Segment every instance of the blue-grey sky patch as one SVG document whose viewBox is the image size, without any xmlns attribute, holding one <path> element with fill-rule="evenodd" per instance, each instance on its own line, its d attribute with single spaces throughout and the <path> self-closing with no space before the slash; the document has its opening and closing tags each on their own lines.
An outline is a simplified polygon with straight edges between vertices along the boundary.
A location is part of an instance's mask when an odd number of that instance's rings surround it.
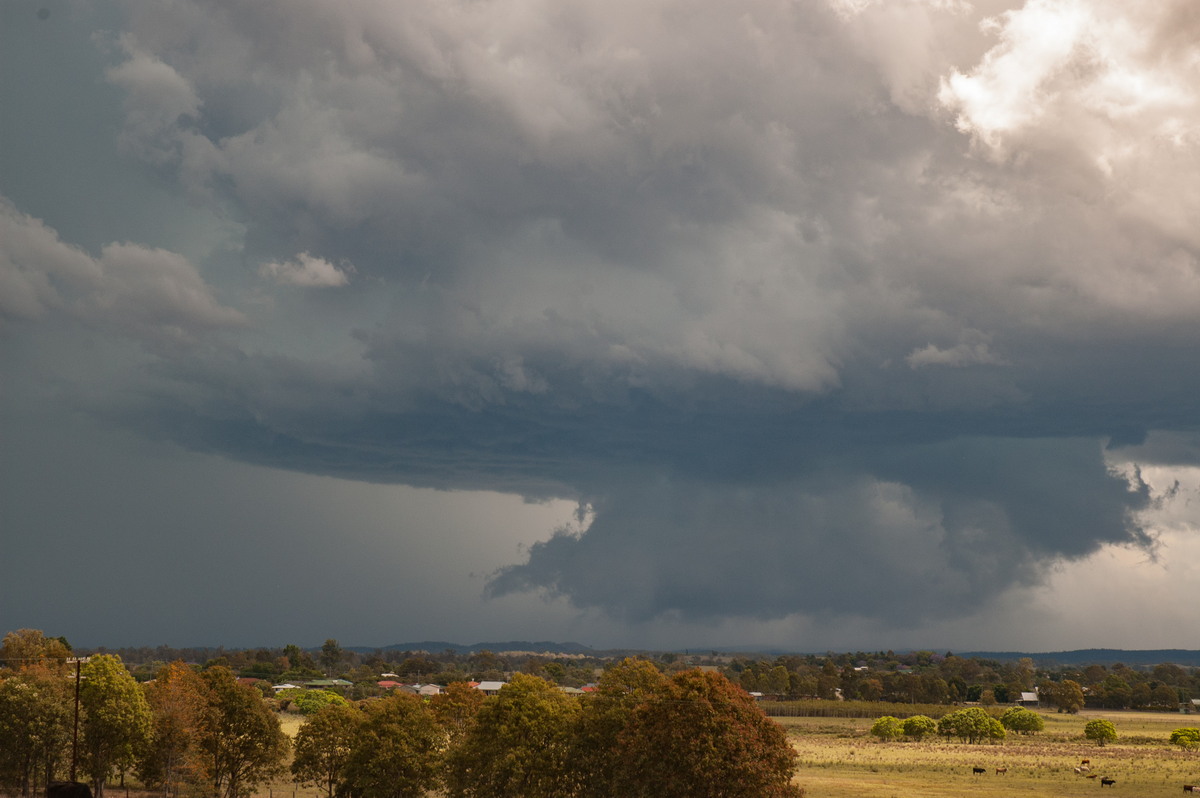
<svg viewBox="0 0 1200 798">
<path fill-rule="evenodd" d="M 1194 479 L 1200 374 L 1190 366 L 1200 325 L 1196 169 L 1200 124 L 1194 16 L 1184 0 L 1134 8 L 1112 0 L 707 3 L 285 2 L 15 0 L 0 7 L 0 401 L 4 426 L 2 621 L 100 644 L 171 642 L 389 642 L 403 638 L 568 637 L 599 645 L 708 645 L 1034 647 L 1078 626 L 1080 574 L 1143 551 L 1130 567 L 1149 573 L 1161 552 L 1195 545 L 1186 510 Z M 1163 626 L 1107 628 L 1077 645 L 1175 645 Z M 35 589 L 51 550 L 64 552 L 73 586 L 49 600 Z M 1164 618 L 1197 599 L 1195 582 L 1176 574 L 1156 596 Z M 1040 618 L 1037 631 L 1015 621 L 982 640 L 974 620 L 1021 614 Z M 173 583 L 189 597 L 132 609 Z M 112 606 L 80 606 L 107 585 Z M 108 580 L 142 573 L 140 592 Z M 357 616 L 362 605 L 388 608 L 373 620 Z"/>
</svg>

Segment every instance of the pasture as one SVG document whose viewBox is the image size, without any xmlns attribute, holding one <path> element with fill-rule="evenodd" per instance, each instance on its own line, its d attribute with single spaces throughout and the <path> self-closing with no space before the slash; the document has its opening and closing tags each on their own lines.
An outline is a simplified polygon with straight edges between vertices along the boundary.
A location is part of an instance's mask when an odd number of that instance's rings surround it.
<svg viewBox="0 0 1200 798">
<path fill-rule="evenodd" d="M 1183 784 L 1200 784 L 1200 754 L 1185 752 L 1167 743 L 1171 730 L 1195 724 L 1195 717 L 1171 713 L 1143 713 L 1086 711 L 1074 716 L 1045 713 L 1046 731 L 1032 736 L 1009 735 L 1004 743 L 993 745 L 969 745 L 936 740 L 928 742 L 879 742 L 868 734 L 873 719 L 778 718 L 800 756 L 796 782 L 806 790 L 806 798 L 917 798 L 967 796 L 1094 796 L 1098 794 L 1137 798 L 1182 794 Z M 1101 747 L 1083 737 L 1084 723 L 1100 716 L 1114 722 L 1120 735 L 1117 742 Z M 1090 771 L 1081 775 L 1073 770 L 1084 759 L 1091 759 Z M 1115 785 L 1101 787 L 1103 777 L 1115 779 Z M 1008 768 L 1005 774 L 997 775 L 996 768 Z M 974 768 L 984 768 L 983 774 L 973 774 Z"/>
</svg>

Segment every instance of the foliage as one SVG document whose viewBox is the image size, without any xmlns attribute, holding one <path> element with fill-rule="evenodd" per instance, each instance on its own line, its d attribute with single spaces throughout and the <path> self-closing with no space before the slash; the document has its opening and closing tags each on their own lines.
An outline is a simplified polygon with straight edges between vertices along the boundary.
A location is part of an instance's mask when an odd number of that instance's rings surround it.
<svg viewBox="0 0 1200 798">
<path fill-rule="evenodd" d="M 1005 729 L 1027 735 L 1043 731 L 1045 727 L 1045 722 L 1041 715 L 1033 711 L 1019 707 L 1012 707 L 1003 713 L 1000 720 Z"/>
<path fill-rule="evenodd" d="M 355 725 L 338 792 L 356 798 L 406 798 L 420 796 L 437 785 L 440 776 L 441 752 L 445 739 L 444 733 L 423 701 L 412 694 L 399 693 L 366 704 L 364 715 Z"/>
<path fill-rule="evenodd" d="M 314 784 L 321 788 L 328 798 L 332 798 L 336 787 L 343 778 L 345 767 L 350 757 L 354 735 L 361 720 L 361 712 L 347 703 L 327 705 L 310 716 L 297 732 L 294 741 L 294 756 L 291 766 L 291 772 L 295 781 L 302 784 Z"/>
<path fill-rule="evenodd" d="M 1117 739 L 1117 732 L 1114 724 L 1110 721 L 1103 719 L 1094 719 L 1086 723 L 1084 730 L 1085 737 L 1096 742 L 1102 746 Z"/>
<path fill-rule="evenodd" d="M 178 660 L 160 669 L 154 681 L 144 688 L 153 717 L 152 740 L 139 764 L 138 774 L 146 785 L 162 787 L 165 795 L 177 794 L 181 785 L 199 781 L 195 739 L 204 708 L 204 686 L 199 674 Z"/>
<path fill-rule="evenodd" d="M 537 677 L 516 673 L 497 695 L 488 698 L 457 745 L 449 751 L 447 762 L 447 792 L 453 798 L 536 798 L 569 794 L 568 758 L 570 735 L 580 710 L 578 701 L 568 696 L 554 685 Z"/>
<path fill-rule="evenodd" d="M 0 646 L 0 662 L 6 663 L 15 670 L 40 664 L 51 667 L 58 666 L 60 670 L 66 669 L 65 659 L 71 655 L 71 649 L 64 638 L 47 638 L 42 631 L 34 629 L 20 629 L 6 633 Z"/>
<path fill-rule="evenodd" d="M 337 692 L 331 690 L 298 688 L 281 691 L 278 697 L 289 702 L 288 708 L 306 716 L 311 715 L 330 705 L 339 705 L 346 706 L 349 702 Z"/>
<path fill-rule="evenodd" d="M 992 742 L 1004 740 L 1006 734 L 1005 729 L 998 720 L 979 707 L 971 707 L 953 712 L 941 718 L 938 724 L 938 734 L 947 737 L 956 737 L 959 741 L 973 744 L 981 742 Z"/>
<path fill-rule="evenodd" d="M 321 648 L 320 661 L 327 674 L 332 677 L 335 673 L 337 666 L 342 662 L 344 653 L 337 640 L 332 638 L 326 640 Z"/>
<path fill-rule="evenodd" d="M 205 688 L 205 703 L 198 736 L 198 745 L 204 768 L 217 798 L 237 798 L 252 793 L 255 787 L 283 771 L 283 761 L 289 750 L 288 739 L 281 730 L 279 721 L 258 692 L 252 688 L 238 683 L 229 668 L 217 666 L 205 670 L 202 675 Z"/>
<path fill-rule="evenodd" d="M 885 741 L 892 741 L 897 740 L 904 736 L 904 722 L 892 716 L 882 716 L 875 721 L 870 730 L 870 734 Z"/>
<path fill-rule="evenodd" d="M 575 732 L 575 750 L 570 759 L 581 798 L 610 796 L 615 794 L 616 761 L 618 737 L 629 721 L 634 709 L 664 687 L 667 680 L 654 664 L 646 660 L 628 658 L 603 672 L 594 692 L 582 699 L 580 719 Z"/>
<path fill-rule="evenodd" d="M 801 794 L 791 783 L 797 756 L 781 728 L 767 717 L 746 693 L 717 673 L 695 670 L 680 672 L 636 707 L 618 739 L 617 795 L 648 798 L 777 798 Z"/>
<path fill-rule="evenodd" d="M 1071 678 L 1058 683 L 1048 681 L 1039 686 L 1039 696 L 1057 707 L 1059 712 L 1063 712 L 1075 714 L 1085 705 L 1085 698 L 1081 685 Z"/>
<path fill-rule="evenodd" d="M 34 792 L 38 774 L 53 775 L 67 754 L 71 731 L 71 711 L 70 684 L 60 673 L 35 660 L 7 676 L 0 675 L 0 791 L 26 796 Z"/>
<path fill-rule="evenodd" d="M 97 797 L 103 796 L 106 782 L 113 773 L 123 773 L 134 766 L 150 743 L 152 732 L 152 715 L 144 693 L 117 655 L 96 655 L 82 668 L 83 682 L 80 694 L 80 702 L 83 713 L 81 724 L 81 750 L 87 772 L 93 783 Z"/>
<path fill-rule="evenodd" d="M 1183 727 L 1172 731 L 1169 740 L 1170 744 L 1179 746 L 1185 750 L 1195 750 L 1200 749 L 1200 728 L 1192 727 Z"/>
<path fill-rule="evenodd" d="M 481 691 L 462 681 L 449 683 L 444 691 L 430 699 L 430 707 L 435 719 L 440 725 L 447 736 L 450 745 L 456 745 L 474 720 L 485 699 L 485 695 Z"/>
<path fill-rule="evenodd" d="M 903 733 L 907 737 L 918 741 L 937 733 L 937 722 L 928 716 L 922 715 L 915 715 L 907 718 L 903 722 Z"/>
</svg>

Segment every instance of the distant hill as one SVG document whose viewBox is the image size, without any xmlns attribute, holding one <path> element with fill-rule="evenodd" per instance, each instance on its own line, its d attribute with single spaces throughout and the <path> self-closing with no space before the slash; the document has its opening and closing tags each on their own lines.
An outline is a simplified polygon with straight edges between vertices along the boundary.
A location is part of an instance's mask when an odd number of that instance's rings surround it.
<svg viewBox="0 0 1200 798">
<path fill-rule="evenodd" d="M 1027 657 L 1044 666 L 1062 665 L 1081 666 L 1094 664 L 1111 665 L 1119 662 L 1127 665 L 1151 666 L 1163 663 L 1170 663 L 1182 666 L 1200 667 L 1200 651 L 1179 649 L 1137 650 L 1107 649 L 1084 649 L 1067 651 L 1038 653 L 1023 652 L 971 651 L 953 653 L 966 658 L 975 657 L 1003 661 L 1011 661 Z"/>
<path fill-rule="evenodd" d="M 398 643 L 382 647 L 383 651 L 426 651 L 432 653 L 439 653 L 449 650 L 461 655 L 487 650 L 492 652 L 517 651 L 543 653 L 596 655 L 600 653 L 590 647 L 575 642 L 527 641 L 485 642 L 468 645 L 444 641 L 421 641 L 408 643 Z M 355 651 L 370 652 L 376 649 L 371 647 L 352 647 Z"/>
</svg>

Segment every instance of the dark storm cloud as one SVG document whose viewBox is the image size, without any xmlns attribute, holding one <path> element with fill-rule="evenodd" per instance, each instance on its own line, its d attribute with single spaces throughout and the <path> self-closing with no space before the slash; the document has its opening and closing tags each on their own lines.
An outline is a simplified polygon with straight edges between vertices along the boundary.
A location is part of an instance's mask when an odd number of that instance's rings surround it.
<svg viewBox="0 0 1200 798">
<path fill-rule="evenodd" d="M 898 623 L 973 612 L 1010 586 L 1036 583 L 1055 562 L 1085 556 L 1107 543 L 1148 544 L 1137 516 L 1150 503 L 1146 486 L 1109 471 L 1104 447 L 1140 443 L 1151 431 L 1195 429 L 1200 376 L 1177 368 L 1195 343 L 1199 238 L 1184 221 L 1196 207 L 1194 69 L 1181 55 L 1158 61 L 1114 34 L 1125 24 L 1167 36 L 1156 15 L 1110 3 L 817 2 L 683 3 L 194 2 L 128 5 L 129 24 L 103 38 L 114 58 L 105 79 L 124 93 L 123 152 L 246 228 L 241 274 L 198 282 L 199 267 L 176 255 L 128 243 L 87 255 L 11 205 L 0 219 L 24 238 L 0 240 L 0 279 L 23 290 L 0 298 L 0 311 L 25 320 L 69 316 L 151 347 L 117 391 L 87 393 L 92 411 L 202 450 L 287 469 L 374 481 L 572 498 L 587 509 L 585 522 L 530 548 L 527 561 L 497 571 L 492 593 L 540 590 L 629 619 L 864 615 Z M 164 290 L 139 295 L 148 262 L 160 264 Z M 165 352 L 147 331 L 171 329 L 177 345 Z"/>
</svg>

